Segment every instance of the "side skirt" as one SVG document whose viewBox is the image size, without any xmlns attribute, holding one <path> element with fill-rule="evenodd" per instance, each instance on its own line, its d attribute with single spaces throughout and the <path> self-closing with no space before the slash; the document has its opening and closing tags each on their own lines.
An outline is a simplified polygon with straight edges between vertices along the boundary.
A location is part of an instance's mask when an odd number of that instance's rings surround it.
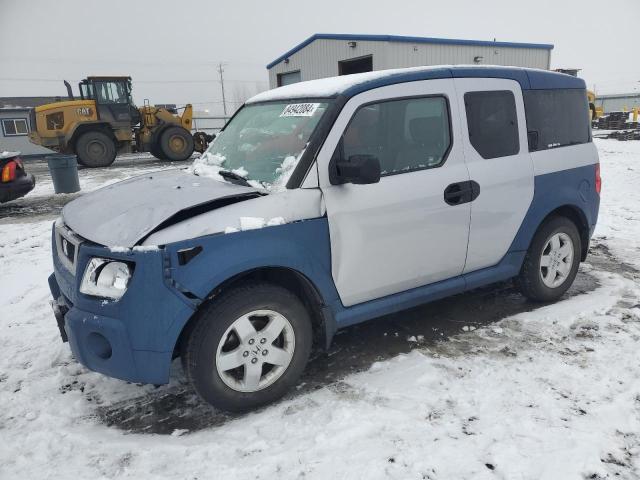
<svg viewBox="0 0 640 480">
<path fill-rule="evenodd" d="M 506 280 L 515 276 L 519 273 L 526 252 L 509 252 L 497 265 L 435 283 L 360 304 L 347 308 L 339 306 L 335 314 L 336 326 L 341 328 L 400 311 L 486 285 Z"/>
</svg>

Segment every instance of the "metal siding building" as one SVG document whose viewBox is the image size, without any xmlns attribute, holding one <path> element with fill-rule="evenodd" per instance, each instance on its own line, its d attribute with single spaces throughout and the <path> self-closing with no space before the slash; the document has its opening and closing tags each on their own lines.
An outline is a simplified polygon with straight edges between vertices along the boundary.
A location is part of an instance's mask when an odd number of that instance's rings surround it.
<svg viewBox="0 0 640 480">
<path fill-rule="evenodd" d="M 0 108 L 0 151 L 20 151 L 24 157 L 46 155 L 54 153 L 50 150 L 34 144 L 29 141 L 28 134 L 30 130 L 29 117 L 30 108 Z"/>
<path fill-rule="evenodd" d="M 361 71 L 431 65 L 473 64 L 502 65 L 549 69 L 551 52 L 553 45 L 539 44 L 447 39 L 376 35 L 315 34 L 268 65 L 270 87 L 274 88 L 282 84 L 289 83 L 286 79 L 293 81 L 303 81 L 340 75 L 341 66 L 350 63 L 345 61 L 360 59 L 370 61 L 370 68 Z"/>
<path fill-rule="evenodd" d="M 23 157 L 48 155 L 54 153 L 50 150 L 34 144 L 29 141 L 28 133 L 31 129 L 29 115 L 32 108 L 43 104 L 61 101 L 61 97 L 0 97 L 0 151 L 20 151 Z"/>
<path fill-rule="evenodd" d="M 595 101 L 596 107 L 602 107 L 605 113 L 616 111 L 621 111 L 625 110 L 629 111 L 635 108 L 640 108 L 640 93 L 632 93 L 628 94 L 598 95 Z"/>
</svg>

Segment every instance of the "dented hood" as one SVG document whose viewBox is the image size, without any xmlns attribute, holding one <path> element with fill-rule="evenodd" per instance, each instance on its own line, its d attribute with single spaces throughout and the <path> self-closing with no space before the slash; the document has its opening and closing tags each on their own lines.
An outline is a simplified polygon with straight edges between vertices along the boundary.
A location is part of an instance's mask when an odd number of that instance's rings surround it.
<svg viewBox="0 0 640 480">
<path fill-rule="evenodd" d="M 196 176 L 184 170 L 168 170 L 148 174 L 123 181 L 84 195 L 66 205 L 62 213 L 65 224 L 80 236 L 99 244 L 111 247 L 132 247 L 162 225 L 242 200 L 257 197 L 258 193 L 257 189 L 219 181 L 210 178 Z"/>
</svg>

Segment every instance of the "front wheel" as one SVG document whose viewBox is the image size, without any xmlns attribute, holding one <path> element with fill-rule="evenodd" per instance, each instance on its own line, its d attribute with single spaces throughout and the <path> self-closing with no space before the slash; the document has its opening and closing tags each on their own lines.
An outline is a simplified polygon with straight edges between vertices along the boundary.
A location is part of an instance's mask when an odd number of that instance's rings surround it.
<svg viewBox="0 0 640 480">
<path fill-rule="evenodd" d="M 89 131 L 81 135 L 76 143 L 76 153 L 79 163 L 90 168 L 106 167 L 111 165 L 114 161 L 116 156 L 116 146 L 114 141 L 111 137 L 100 131 Z"/>
<path fill-rule="evenodd" d="M 182 161 L 190 158 L 194 151 L 194 142 L 193 137 L 190 132 L 183 128 L 178 126 L 172 126 L 163 131 L 159 137 L 158 148 L 160 154 L 159 158 L 174 161 Z"/>
<path fill-rule="evenodd" d="M 183 347 L 183 364 L 188 377 L 197 393 L 206 401 L 219 409 L 231 411 L 243 411 L 269 403 L 279 398 L 296 383 L 306 364 L 311 350 L 312 340 L 312 329 L 309 315 L 300 299 L 289 291 L 279 286 L 267 284 L 252 284 L 228 292 L 204 307 L 198 314 L 195 325 Z"/>
<path fill-rule="evenodd" d="M 556 300 L 562 296 L 571 286 L 576 276 L 579 267 L 581 252 L 581 241 L 579 233 L 574 223 L 566 217 L 553 217 L 540 227 L 533 239 L 516 282 L 521 292 L 528 298 L 535 301 L 548 302 Z"/>
</svg>

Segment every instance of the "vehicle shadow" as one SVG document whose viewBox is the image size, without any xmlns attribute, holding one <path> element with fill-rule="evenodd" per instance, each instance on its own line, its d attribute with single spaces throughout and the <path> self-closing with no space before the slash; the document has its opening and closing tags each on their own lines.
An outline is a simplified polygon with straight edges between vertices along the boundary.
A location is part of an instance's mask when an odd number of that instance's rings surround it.
<svg viewBox="0 0 640 480">
<path fill-rule="evenodd" d="M 314 353 L 297 388 L 285 398 L 292 398 L 325 387 L 338 384 L 342 378 L 352 373 L 367 370 L 372 364 L 412 350 L 430 348 L 464 331 L 489 325 L 509 316 L 539 308 L 542 304 L 529 302 L 515 290 L 511 282 L 505 282 L 451 297 L 345 329 L 338 332 L 329 351 Z M 130 432 L 164 434 L 186 431 L 191 432 L 219 425 L 243 415 L 219 412 L 201 401 L 184 380 L 161 387 L 138 398 L 117 404 L 97 406 L 95 414 L 101 423 Z M 591 249 L 588 261 L 595 270 L 635 274 L 639 273 L 634 269 L 614 259 L 604 245 L 596 245 Z M 582 268 L 566 297 L 590 292 L 599 286 L 595 278 Z M 176 361 L 173 366 L 178 368 L 180 362 Z"/>
</svg>

